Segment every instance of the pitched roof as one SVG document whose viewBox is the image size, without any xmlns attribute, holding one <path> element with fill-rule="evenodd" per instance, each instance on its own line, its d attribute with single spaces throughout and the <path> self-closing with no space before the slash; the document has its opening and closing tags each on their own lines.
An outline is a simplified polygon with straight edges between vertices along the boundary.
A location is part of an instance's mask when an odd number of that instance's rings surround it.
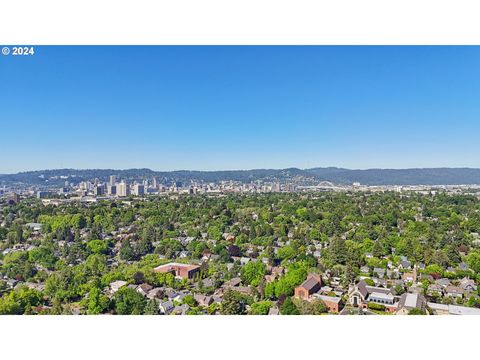
<svg viewBox="0 0 480 360">
<path fill-rule="evenodd" d="M 426 303 L 426 299 L 421 295 L 420 294 L 408 293 L 404 293 L 400 298 L 398 306 L 400 309 L 404 307 L 407 309 L 420 308 L 420 309 L 424 307 Z"/>
<path fill-rule="evenodd" d="M 309 276 L 300 286 L 306 289 L 307 290 L 312 290 L 314 287 L 319 285 L 320 283 L 319 279 L 317 277 L 313 276 Z"/>
<path fill-rule="evenodd" d="M 363 280 L 361 280 L 357 285 L 357 287 L 359 291 L 365 299 L 368 294 L 367 285 L 365 281 Z"/>
</svg>

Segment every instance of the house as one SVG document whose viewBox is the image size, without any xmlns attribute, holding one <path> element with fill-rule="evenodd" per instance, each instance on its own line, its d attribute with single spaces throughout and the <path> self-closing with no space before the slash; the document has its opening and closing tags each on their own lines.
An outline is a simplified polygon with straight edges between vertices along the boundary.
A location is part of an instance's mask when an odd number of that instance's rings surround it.
<svg viewBox="0 0 480 360">
<path fill-rule="evenodd" d="M 187 304 L 183 304 L 181 305 L 175 306 L 171 312 L 172 315 L 186 315 L 186 314 L 190 308 L 191 307 Z"/>
<path fill-rule="evenodd" d="M 275 275 L 265 275 L 264 278 L 266 283 L 270 283 L 276 280 L 277 276 Z"/>
<path fill-rule="evenodd" d="M 360 268 L 360 272 L 364 274 L 369 274 L 370 272 L 370 268 L 367 266 L 365 265 Z"/>
<path fill-rule="evenodd" d="M 470 268 L 468 266 L 465 262 L 461 262 L 458 267 L 459 270 L 466 271 Z"/>
<path fill-rule="evenodd" d="M 436 279 L 435 284 L 436 284 L 444 288 L 445 288 L 450 285 L 451 285 L 451 281 L 449 279 L 445 278 L 441 278 L 437 280 Z"/>
<path fill-rule="evenodd" d="M 234 290 L 242 294 L 247 295 L 252 295 L 252 290 L 253 288 L 249 286 L 238 286 L 234 288 Z"/>
<path fill-rule="evenodd" d="M 342 301 L 340 297 L 336 297 L 323 295 L 316 293 L 317 294 L 313 294 L 313 298 L 321 300 L 325 304 L 328 309 L 329 313 L 330 312 L 338 313 L 340 310 L 340 308 Z"/>
<path fill-rule="evenodd" d="M 212 252 L 208 249 L 205 249 L 202 253 L 202 259 L 200 260 L 205 261 L 211 260 L 210 259 L 212 255 Z"/>
<path fill-rule="evenodd" d="M 188 258 L 190 256 L 190 252 L 188 251 L 183 250 L 185 251 L 180 251 L 178 255 L 179 258 Z"/>
<path fill-rule="evenodd" d="M 402 274 L 402 280 L 407 281 L 414 282 L 414 284 L 417 280 L 417 273 L 415 267 L 412 272 L 406 272 Z"/>
<path fill-rule="evenodd" d="M 173 301 L 169 300 L 168 301 L 162 302 L 159 305 L 159 309 L 162 314 L 166 315 L 170 313 L 174 308 L 174 306 Z"/>
<path fill-rule="evenodd" d="M 429 274 L 423 274 L 425 273 L 421 274 L 420 275 L 418 278 L 420 281 L 421 282 L 423 280 L 427 280 L 429 283 L 434 282 L 434 278 L 433 276 Z"/>
<path fill-rule="evenodd" d="M 268 315 L 280 315 L 280 312 L 278 307 L 277 307 L 274 306 L 269 309 Z"/>
<path fill-rule="evenodd" d="M 154 287 L 146 283 L 142 283 L 144 284 L 139 285 L 136 289 L 137 292 L 144 296 L 147 296 L 151 289 L 152 290 L 153 288 Z"/>
<path fill-rule="evenodd" d="M 206 279 L 202 279 L 202 283 L 205 288 L 214 287 L 215 285 L 214 281 L 210 278 L 204 278 Z"/>
<path fill-rule="evenodd" d="M 444 288 L 441 285 L 437 284 L 432 284 L 428 286 L 427 293 L 429 296 L 438 297 L 442 296 Z"/>
<path fill-rule="evenodd" d="M 184 279 L 192 279 L 196 274 L 200 272 L 200 265 L 194 265 L 178 263 L 168 263 L 168 264 L 158 266 L 158 267 L 154 268 L 154 272 L 167 273 L 171 273 L 175 276 Z"/>
<path fill-rule="evenodd" d="M 402 260 L 401 262 L 400 260 L 399 268 L 402 269 L 409 269 L 411 268 L 411 264 L 410 261 L 406 260 Z"/>
<path fill-rule="evenodd" d="M 459 286 L 459 287 L 463 289 L 466 293 L 470 293 L 478 290 L 474 280 L 466 278 L 464 278 L 460 281 Z"/>
<path fill-rule="evenodd" d="M 304 300 L 310 300 L 311 295 L 319 291 L 321 287 L 321 280 L 320 276 L 315 274 L 310 274 L 307 278 L 301 285 L 295 288 L 295 297 Z"/>
<path fill-rule="evenodd" d="M 207 296 L 200 294 L 196 294 L 195 293 L 194 298 L 200 306 L 207 307 L 213 302 L 213 298 L 211 296 Z"/>
<path fill-rule="evenodd" d="M 387 287 L 387 281 L 385 279 L 377 278 L 372 278 L 373 283 L 374 281 L 375 286 L 379 287 L 383 287 L 383 288 Z"/>
<path fill-rule="evenodd" d="M 40 292 L 43 292 L 45 288 L 45 284 L 44 283 L 40 283 L 26 282 L 25 285 L 30 289 L 36 290 Z"/>
<path fill-rule="evenodd" d="M 387 277 L 390 279 L 399 279 L 400 277 L 399 273 L 397 269 L 392 270 L 388 269 L 386 272 Z"/>
<path fill-rule="evenodd" d="M 178 292 L 172 289 L 168 289 L 165 291 L 165 295 L 168 299 L 172 300 L 178 296 L 179 294 Z"/>
<path fill-rule="evenodd" d="M 285 269 L 283 267 L 279 266 L 275 267 L 272 267 L 271 270 L 271 274 L 275 274 L 279 276 L 283 275 L 285 273 Z"/>
<path fill-rule="evenodd" d="M 240 259 L 240 263 L 241 265 L 245 265 L 253 259 L 246 257 L 241 257 Z"/>
<path fill-rule="evenodd" d="M 8 278 L 6 281 L 7 286 L 10 288 L 14 288 L 17 284 L 19 281 L 15 279 Z"/>
<path fill-rule="evenodd" d="M 118 280 L 109 284 L 110 288 L 110 293 L 112 294 L 116 293 L 119 289 L 127 284 L 127 282 L 122 280 Z"/>
<path fill-rule="evenodd" d="M 40 231 L 42 228 L 42 224 L 38 223 L 29 223 L 25 224 L 25 226 L 30 228 L 31 230 L 36 231 Z"/>
<path fill-rule="evenodd" d="M 162 299 L 164 296 L 164 290 L 161 288 L 154 288 L 150 290 L 146 296 L 149 299 Z"/>
<path fill-rule="evenodd" d="M 455 298 L 460 298 L 464 297 L 465 293 L 463 289 L 459 287 L 451 285 L 450 285 L 445 288 L 445 295 L 446 297 Z"/>
<path fill-rule="evenodd" d="M 418 309 L 424 311 L 427 303 L 425 297 L 419 294 L 405 293 L 400 296 L 397 308 L 396 315 L 407 315 L 413 309 Z"/>
<path fill-rule="evenodd" d="M 380 278 L 384 278 L 386 273 L 386 270 L 382 268 L 374 268 L 373 273 L 373 274 L 378 276 Z"/>
<path fill-rule="evenodd" d="M 241 283 L 241 279 L 237 277 L 235 278 L 233 278 L 223 284 L 222 287 L 226 288 L 239 286 Z"/>
</svg>

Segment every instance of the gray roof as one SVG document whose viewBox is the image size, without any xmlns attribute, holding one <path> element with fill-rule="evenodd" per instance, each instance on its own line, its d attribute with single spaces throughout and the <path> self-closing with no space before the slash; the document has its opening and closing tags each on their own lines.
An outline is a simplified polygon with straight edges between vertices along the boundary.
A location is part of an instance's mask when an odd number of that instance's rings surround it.
<svg viewBox="0 0 480 360">
<path fill-rule="evenodd" d="M 400 309 L 405 307 L 407 309 L 412 309 L 414 308 L 423 309 L 426 303 L 426 300 L 422 295 L 418 294 L 408 293 L 404 293 L 400 298 L 398 308 Z"/>
<path fill-rule="evenodd" d="M 315 286 L 318 286 L 320 282 L 319 281 L 318 279 L 312 276 L 310 277 L 308 277 L 301 285 L 301 287 L 303 287 L 308 290 L 312 290 Z"/>
</svg>

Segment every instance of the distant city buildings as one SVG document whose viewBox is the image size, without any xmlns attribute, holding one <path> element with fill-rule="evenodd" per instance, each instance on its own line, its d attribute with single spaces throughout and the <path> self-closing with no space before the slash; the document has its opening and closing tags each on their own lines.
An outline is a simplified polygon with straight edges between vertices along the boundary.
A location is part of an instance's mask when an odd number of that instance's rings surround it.
<svg viewBox="0 0 480 360">
<path fill-rule="evenodd" d="M 141 184 L 135 184 L 133 190 L 133 195 L 138 196 L 144 196 L 145 194 L 145 185 Z"/>
<path fill-rule="evenodd" d="M 115 175 L 111 175 L 109 178 L 109 185 L 111 186 L 115 186 L 116 182 L 116 177 Z"/>
<path fill-rule="evenodd" d="M 117 184 L 117 189 L 116 189 L 118 197 L 125 197 L 130 194 L 129 187 L 125 182 L 122 182 Z"/>
<path fill-rule="evenodd" d="M 107 194 L 110 195 L 116 195 L 117 193 L 117 186 L 115 184 L 111 184 L 107 186 Z"/>
<path fill-rule="evenodd" d="M 414 193 L 424 195 L 434 195 L 438 193 L 455 194 L 469 194 L 480 198 L 480 185 L 366 185 L 356 182 L 349 184 L 336 184 L 326 181 L 322 181 L 312 185 L 310 179 L 307 183 L 304 178 L 299 177 L 281 181 L 274 178 L 270 180 L 239 181 L 229 180 L 206 181 L 191 179 L 172 179 L 152 177 L 140 177 L 120 178 L 116 175 L 111 175 L 106 178 L 82 179 L 76 180 L 73 175 L 51 177 L 52 182 L 59 179 L 66 179 L 62 183 L 56 186 L 46 184 L 38 187 L 32 184 L 21 184 L 17 186 L 0 188 L 0 196 L 7 197 L 13 202 L 18 202 L 18 193 L 22 198 L 33 197 L 49 201 L 75 199 L 82 201 L 95 201 L 99 199 L 111 199 L 129 197 L 142 197 L 152 195 L 170 196 L 183 194 L 192 196 L 204 194 L 223 195 L 234 193 L 243 194 L 268 193 L 312 192 L 316 193 L 329 192 L 360 192 L 373 193 L 394 192 L 404 196 Z"/>
</svg>

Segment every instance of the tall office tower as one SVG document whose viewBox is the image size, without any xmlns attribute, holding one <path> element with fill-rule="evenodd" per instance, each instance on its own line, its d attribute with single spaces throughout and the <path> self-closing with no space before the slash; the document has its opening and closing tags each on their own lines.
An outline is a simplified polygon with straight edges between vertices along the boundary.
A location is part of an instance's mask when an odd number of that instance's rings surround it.
<svg viewBox="0 0 480 360">
<path fill-rule="evenodd" d="M 274 184 L 273 191 L 276 192 L 280 192 L 281 190 L 281 186 L 279 182 L 277 182 Z"/>
<path fill-rule="evenodd" d="M 107 188 L 107 193 L 110 195 L 116 195 L 117 191 L 117 186 L 115 185 L 108 185 Z"/>
<path fill-rule="evenodd" d="M 128 184 L 126 184 L 123 180 L 122 182 L 117 184 L 117 196 L 122 197 L 129 195 L 129 193 L 130 193 Z"/>
<path fill-rule="evenodd" d="M 134 195 L 139 196 L 143 196 L 145 193 L 145 188 L 143 184 L 136 184 L 134 185 L 134 189 L 133 191 Z"/>
<path fill-rule="evenodd" d="M 94 189 L 94 195 L 96 196 L 100 196 L 104 194 L 104 191 L 103 186 L 99 185 L 97 185 Z"/>
<path fill-rule="evenodd" d="M 159 185 L 157 181 L 157 178 L 155 177 L 153 177 L 153 188 L 158 189 L 158 185 Z"/>
<path fill-rule="evenodd" d="M 114 175 L 110 175 L 109 180 L 109 185 L 111 186 L 115 185 L 116 181 L 116 176 Z"/>
</svg>

